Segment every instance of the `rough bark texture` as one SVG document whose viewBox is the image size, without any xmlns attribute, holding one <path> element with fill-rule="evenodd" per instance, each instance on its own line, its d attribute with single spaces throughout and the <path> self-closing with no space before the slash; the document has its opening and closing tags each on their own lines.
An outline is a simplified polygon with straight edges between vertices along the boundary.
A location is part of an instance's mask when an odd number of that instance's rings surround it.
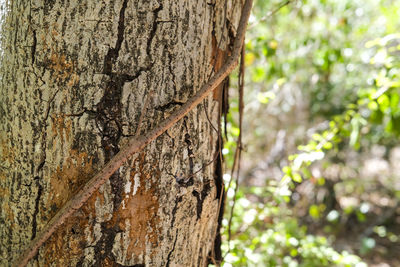
<svg viewBox="0 0 400 267">
<path fill-rule="evenodd" d="M 2 40 L 0 105 L 0 266 L 7 266 L 37 234 L 68 198 L 115 154 L 128 137 L 136 134 L 140 116 L 144 119 L 139 131 L 144 132 L 155 125 L 195 92 L 220 65 L 225 56 L 239 19 L 242 1 L 238 0 L 209 2 L 193 0 L 135 1 L 131 0 L 103 1 L 86 0 L 74 1 L 49 0 L 45 1 L 14 0 L 7 5 L 2 28 Z M 30 266 L 205 266 L 213 247 L 217 226 L 221 181 L 218 175 L 218 161 L 208 164 L 215 158 L 218 136 L 211 124 L 218 126 L 221 94 L 216 93 L 171 129 L 149 145 L 145 150 L 131 158 L 73 217 L 46 242 Z M 153 90 L 148 110 L 143 110 L 146 97 Z"/>
</svg>

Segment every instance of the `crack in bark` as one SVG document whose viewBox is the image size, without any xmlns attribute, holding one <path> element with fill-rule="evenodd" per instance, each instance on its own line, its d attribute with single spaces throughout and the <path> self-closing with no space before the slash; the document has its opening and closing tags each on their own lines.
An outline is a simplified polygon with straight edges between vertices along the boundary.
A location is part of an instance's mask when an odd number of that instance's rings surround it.
<svg viewBox="0 0 400 267">
<path fill-rule="evenodd" d="M 206 4 L 212 7 L 213 8 L 215 8 L 216 2 L 214 1 L 215 2 L 211 1 L 213 2 L 207 2 Z"/>
<path fill-rule="evenodd" d="M 97 116 L 98 114 L 98 112 L 97 111 L 88 109 L 84 107 L 82 111 L 77 113 L 65 114 L 66 117 L 80 117 L 87 113 L 88 114 L 93 116 Z"/>
<path fill-rule="evenodd" d="M 181 106 L 185 103 L 183 102 L 174 100 L 172 101 L 171 101 L 166 104 L 159 106 L 155 107 L 155 110 L 162 111 L 160 112 L 165 112 L 177 106 Z"/>
<path fill-rule="evenodd" d="M 198 221 L 201 217 L 203 206 L 204 201 L 211 189 L 211 188 L 210 184 L 208 180 L 206 180 L 200 193 L 198 191 L 194 190 L 192 191 L 192 195 L 196 197 L 197 202 L 196 207 L 196 211 L 197 219 Z"/>
<path fill-rule="evenodd" d="M 102 235 L 99 241 L 93 246 L 95 253 L 95 260 L 97 264 L 98 262 L 98 266 L 102 266 L 104 259 L 108 258 L 114 262 L 115 263 L 117 262 L 116 261 L 112 253 L 113 246 L 115 237 L 118 233 L 122 233 L 123 231 L 117 226 L 116 226 L 109 228 L 107 226 L 107 222 L 100 223 L 101 227 L 101 231 Z"/>
<path fill-rule="evenodd" d="M 120 151 L 118 145 L 122 132 L 120 120 L 121 120 L 121 112 L 120 101 L 122 92 L 122 88 L 125 82 L 132 80 L 135 77 L 125 74 L 117 74 L 112 72 L 113 66 L 117 60 L 124 39 L 125 21 L 125 13 L 127 6 L 128 0 L 124 0 L 121 7 L 119 16 L 117 38 L 115 47 L 109 49 L 105 57 L 103 73 L 111 77 L 107 85 L 107 89 L 104 94 L 101 100 L 97 105 L 97 114 L 96 119 L 97 123 L 101 125 L 99 129 L 102 135 L 102 145 L 105 150 L 105 160 L 108 161 Z M 119 178 L 119 171 L 113 174 L 110 180 L 111 184 L 112 192 L 114 195 L 114 210 L 117 209 L 122 200 L 121 194 L 123 185 Z M 136 75 L 140 76 L 140 72 Z"/>
<path fill-rule="evenodd" d="M 148 71 L 154 66 L 152 62 L 145 67 L 141 67 L 134 75 L 113 72 L 113 65 L 117 62 L 120 50 L 124 39 L 125 21 L 125 13 L 127 6 L 128 0 L 124 0 L 121 7 L 118 25 L 117 41 L 114 47 L 109 49 L 105 57 L 104 62 L 103 74 L 109 75 L 110 79 L 106 86 L 105 92 L 102 98 L 96 107 L 96 111 L 85 109 L 81 112 L 77 114 L 69 114 L 73 116 L 80 116 L 85 113 L 95 115 L 96 124 L 102 137 L 102 146 L 105 152 L 105 162 L 109 161 L 113 156 L 119 152 L 119 144 L 120 138 L 124 136 L 122 129 L 121 106 L 121 98 L 123 87 L 126 82 L 131 82 L 139 77 L 143 72 Z M 118 227 L 107 227 L 106 223 L 101 223 L 101 229 L 102 237 L 94 246 L 96 257 L 96 262 L 101 263 L 107 257 L 116 262 L 112 254 L 112 249 L 115 237 L 117 233 L 122 232 Z M 118 170 L 110 177 L 111 191 L 113 198 L 113 211 L 117 210 L 122 201 L 122 194 L 124 191 L 124 182 L 119 176 Z"/>
<path fill-rule="evenodd" d="M 176 219 L 176 214 L 178 206 L 178 205 L 183 199 L 183 197 L 181 196 L 179 197 L 178 197 L 175 203 L 175 205 L 172 211 L 171 228 L 172 229 L 174 228 L 174 224 Z M 168 267 L 170 264 L 170 258 L 172 254 L 175 249 L 176 244 L 177 240 L 178 229 L 176 229 L 175 238 L 175 240 L 172 248 L 168 254 L 167 258 L 166 267 Z"/>
<path fill-rule="evenodd" d="M 31 47 L 31 61 L 33 66 L 35 59 L 36 48 L 37 44 L 37 39 L 36 32 L 37 31 L 33 30 L 33 43 Z"/>
<path fill-rule="evenodd" d="M 46 128 L 47 124 L 46 122 L 49 116 L 51 108 L 51 104 L 52 104 L 57 94 L 59 93 L 60 89 L 60 87 L 54 94 L 51 98 L 49 102 L 48 101 L 48 106 L 46 110 L 45 116 L 43 122 L 44 120 L 44 125 Z"/>
<path fill-rule="evenodd" d="M 174 225 L 176 217 L 177 207 L 178 209 L 178 204 L 182 201 L 183 197 L 181 196 L 177 198 L 175 205 L 172 211 L 171 227 L 172 229 L 174 226 Z"/>
<path fill-rule="evenodd" d="M 164 20 L 159 20 L 155 22 L 160 23 L 172 23 L 176 21 L 173 20 L 168 20 L 162 21 Z"/>
<path fill-rule="evenodd" d="M 140 75 L 140 71 L 135 75 L 113 73 L 112 69 L 118 58 L 124 37 L 125 23 L 125 13 L 127 6 L 128 0 L 124 0 L 120 11 L 118 25 L 117 39 L 114 47 L 109 49 L 104 59 L 103 74 L 109 75 L 110 79 L 106 86 L 106 89 L 103 96 L 97 105 L 97 109 L 93 113 L 95 116 L 96 124 L 102 137 L 101 143 L 104 150 L 106 163 L 115 156 L 119 151 L 119 141 L 122 135 L 121 116 L 121 98 L 123 85 L 127 82 L 131 81 Z M 123 231 L 116 226 L 109 228 L 106 223 L 101 223 L 101 238 L 94 246 L 96 261 L 100 264 L 107 257 L 113 260 L 112 249 L 116 234 Z M 119 171 L 117 171 L 110 177 L 111 191 L 113 198 L 113 211 L 117 210 L 122 201 L 123 181 L 119 176 Z M 86 109 L 82 112 L 92 112 Z"/>
<path fill-rule="evenodd" d="M 154 21 L 152 27 L 150 31 L 148 40 L 147 41 L 146 52 L 148 57 L 149 57 L 151 64 L 153 64 L 153 60 L 151 52 L 151 45 L 154 38 L 155 37 L 159 22 L 160 23 L 162 23 L 162 21 L 158 22 L 157 19 L 159 12 L 163 9 L 163 5 L 160 3 L 159 7 L 156 8 L 153 12 Z"/>
<path fill-rule="evenodd" d="M 203 207 L 203 203 L 211 188 L 210 184 L 208 180 L 205 180 L 203 184 L 203 188 L 200 193 L 198 191 L 194 190 L 192 191 L 192 195 L 196 198 L 197 202 L 196 206 L 196 210 L 197 220 L 199 220 L 200 219 Z M 189 178 L 193 181 L 194 180 L 193 175 L 194 177 L 194 160 L 193 146 L 189 132 L 188 126 L 187 125 L 187 121 L 186 116 L 183 122 L 183 123 L 183 124 L 186 129 L 186 133 L 184 139 L 185 143 L 187 144 L 187 148 L 189 165 L 189 175 L 192 178 Z"/>
<path fill-rule="evenodd" d="M 201 195 L 195 190 L 193 190 L 192 193 L 193 196 L 196 197 L 197 202 L 196 206 L 196 210 L 197 220 L 199 220 L 201 216 L 202 208 L 202 204 Z"/>
<path fill-rule="evenodd" d="M 167 50 L 166 49 L 167 53 L 169 62 L 168 67 L 168 69 L 172 77 L 171 81 L 172 80 L 174 92 L 174 95 L 177 95 L 176 77 L 175 73 L 172 68 L 172 66 L 173 58 L 172 53 Z"/>
<path fill-rule="evenodd" d="M 36 184 L 38 188 L 38 192 L 35 201 L 35 208 L 32 217 L 33 217 L 32 222 L 32 233 L 31 240 L 32 240 L 36 237 L 37 231 L 37 216 L 39 212 L 39 205 L 40 199 L 42 195 L 43 191 L 43 187 L 40 183 L 40 177 L 38 176 L 37 175 L 34 179 L 36 180 Z M 39 167 L 40 168 L 42 168 L 44 164 L 44 162 L 43 161 Z"/>
<path fill-rule="evenodd" d="M 42 145 L 43 157 L 36 171 L 38 174 L 42 171 L 44 166 L 46 162 L 46 157 L 47 145 L 46 141 L 47 133 L 46 129 L 47 125 L 47 120 L 48 120 L 51 108 L 51 105 L 53 102 L 60 89 L 58 89 L 51 98 L 49 102 L 48 101 L 48 106 L 46 110 L 45 116 L 43 119 L 42 126 L 44 129 L 42 139 L 41 141 Z M 37 195 L 35 199 L 35 203 L 34 210 L 32 216 L 32 233 L 31 240 L 32 240 L 36 237 L 37 233 L 37 224 L 39 211 L 40 201 L 44 189 L 40 182 L 40 176 L 38 175 L 34 177 L 34 179 L 36 181 L 36 185 L 38 189 Z M 36 41 L 36 34 L 34 30 L 34 41 Z M 32 55 L 33 57 L 32 64 L 34 60 L 34 53 Z M 36 42 L 34 42 L 35 47 L 36 46 Z"/>
<path fill-rule="evenodd" d="M 37 169 L 37 172 L 41 171 L 43 168 L 45 163 L 45 159 L 43 160 L 42 161 L 39 165 Z M 36 180 L 36 177 L 35 178 Z"/>
<path fill-rule="evenodd" d="M 178 233 L 178 229 L 176 229 L 176 231 L 174 243 L 172 248 L 168 254 L 167 259 L 167 261 L 165 266 L 168 267 L 170 266 L 170 262 L 171 258 L 170 260 L 172 254 L 175 249 L 177 241 Z"/>
<path fill-rule="evenodd" d="M 125 11 L 127 7 L 127 4 L 128 0 L 124 0 L 120 11 L 119 18 L 117 33 L 117 40 L 114 48 L 110 48 L 107 53 L 104 60 L 104 66 L 103 73 L 106 74 L 111 74 L 113 65 L 117 59 L 119 54 L 120 49 L 124 38 L 124 34 L 125 24 L 124 26 L 125 18 Z"/>
</svg>

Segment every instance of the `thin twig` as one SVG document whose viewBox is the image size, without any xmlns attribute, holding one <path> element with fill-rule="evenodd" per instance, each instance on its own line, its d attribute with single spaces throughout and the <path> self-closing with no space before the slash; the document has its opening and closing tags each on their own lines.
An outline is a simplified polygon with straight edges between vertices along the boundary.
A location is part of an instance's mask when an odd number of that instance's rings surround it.
<svg viewBox="0 0 400 267">
<path fill-rule="evenodd" d="M 242 12 L 232 53 L 226 62 L 221 68 L 208 82 L 204 84 L 196 94 L 178 109 L 156 127 L 143 135 L 132 137 L 128 142 L 111 160 L 72 197 L 65 204 L 32 241 L 21 255 L 15 262 L 14 266 L 26 266 L 30 259 L 36 255 L 41 246 L 56 230 L 60 226 L 93 195 L 99 187 L 107 181 L 110 177 L 130 156 L 144 148 L 148 144 L 159 136 L 181 119 L 190 111 L 205 99 L 230 73 L 237 65 L 237 61 L 240 54 L 252 5 L 252 0 L 246 0 Z"/>
<path fill-rule="evenodd" d="M 236 202 L 236 197 L 239 186 L 240 164 L 241 159 L 242 143 L 242 130 L 243 116 L 244 102 L 243 98 L 244 94 L 244 83 L 245 61 L 244 63 L 245 57 L 245 50 L 243 45 L 241 54 L 239 72 L 238 86 L 239 92 L 239 135 L 236 144 L 234 163 L 232 167 L 231 177 L 228 188 L 229 190 L 231 183 L 235 168 L 236 168 L 236 182 L 234 194 L 233 199 L 233 203 L 231 207 L 228 224 L 228 250 L 224 257 L 230 252 L 231 228 L 234 210 Z M 237 169 L 236 167 L 237 164 Z"/>
<path fill-rule="evenodd" d="M 274 10 L 270 11 L 264 16 L 257 21 L 253 23 L 248 26 L 248 29 L 250 29 L 257 25 L 259 23 L 265 21 L 272 16 L 278 12 L 284 7 L 290 4 L 293 0 L 287 0 L 281 4 L 276 8 Z"/>
</svg>

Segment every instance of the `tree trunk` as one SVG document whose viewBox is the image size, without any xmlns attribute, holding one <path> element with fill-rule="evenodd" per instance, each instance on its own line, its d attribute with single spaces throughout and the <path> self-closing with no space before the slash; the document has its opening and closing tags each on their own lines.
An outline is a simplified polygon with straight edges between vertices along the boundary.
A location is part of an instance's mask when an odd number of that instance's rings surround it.
<svg viewBox="0 0 400 267">
<path fill-rule="evenodd" d="M 51 0 L 33 1 L 16 0 L 3 4 L 0 103 L 0 266 L 8 266 L 70 197 L 98 170 L 117 153 L 130 136 L 143 133 L 155 126 L 190 97 L 221 65 L 227 54 L 239 20 L 242 0 L 214 1 L 181 0 L 145 1 L 120 0 L 102 1 L 89 0 L 71 1 Z M 141 152 L 131 158 L 41 247 L 36 257 L 30 261 L 30 266 L 204 266 L 214 256 L 213 249 L 218 230 L 218 219 L 222 185 L 220 161 L 218 157 L 218 127 L 222 102 L 221 88 Z"/>
</svg>

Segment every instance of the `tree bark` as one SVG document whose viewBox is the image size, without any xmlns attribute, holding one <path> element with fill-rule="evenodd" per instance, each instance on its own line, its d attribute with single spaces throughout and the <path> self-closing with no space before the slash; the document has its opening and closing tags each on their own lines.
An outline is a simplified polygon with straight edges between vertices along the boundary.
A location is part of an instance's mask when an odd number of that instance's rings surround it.
<svg viewBox="0 0 400 267">
<path fill-rule="evenodd" d="M 15 0 L 5 5 L 2 26 L 2 50 L 0 70 L 0 266 L 7 265 L 19 256 L 23 249 L 72 195 L 126 143 L 128 137 L 143 133 L 155 126 L 190 97 L 222 64 L 229 50 L 241 12 L 242 1 L 134 1 L 130 0 L 108 1 L 83 0 L 79 1 L 31 1 Z M 215 160 L 218 151 L 218 133 L 213 129 L 218 127 L 222 102 L 221 89 L 217 91 L 182 120 L 122 166 L 41 248 L 37 256 L 29 262 L 31 266 L 202 266 L 209 262 L 218 229 L 218 219 L 222 185 L 220 160 Z"/>
</svg>

